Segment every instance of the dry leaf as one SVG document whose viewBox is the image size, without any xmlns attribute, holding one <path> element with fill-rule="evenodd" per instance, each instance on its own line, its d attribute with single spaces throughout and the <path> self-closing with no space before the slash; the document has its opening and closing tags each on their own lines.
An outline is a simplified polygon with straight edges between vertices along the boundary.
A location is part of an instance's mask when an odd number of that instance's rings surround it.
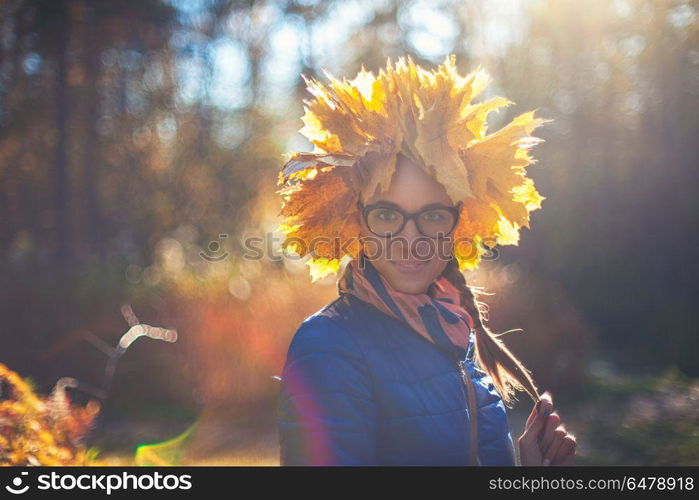
<svg viewBox="0 0 699 500">
<path fill-rule="evenodd" d="M 487 247 L 497 244 L 517 244 L 521 227 L 529 227 L 529 213 L 539 208 L 544 197 L 537 192 L 531 179 L 526 176 L 525 167 L 536 162 L 527 151 L 542 140 L 531 135 L 534 129 L 550 120 L 535 118 L 533 111 L 520 115 L 498 131 L 488 134 L 486 122 L 489 112 L 515 104 L 504 97 L 495 97 L 480 103 L 472 102 L 492 81 L 482 66 L 463 77 L 457 72 L 454 55 L 449 55 L 437 69 L 428 71 L 415 64 L 410 56 L 401 58 L 393 65 L 390 60 L 377 76 L 363 68 L 354 79 L 341 81 L 326 72 L 329 84 L 325 85 L 311 78 L 303 77 L 313 98 L 305 101 L 302 133 L 315 145 L 314 153 L 293 153 L 280 174 L 278 182 L 284 186 L 279 192 L 284 198 L 281 214 L 285 219 L 278 229 L 288 236 L 282 247 L 296 251 L 302 256 L 308 255 L 313 280 L 337 271 L 341 258 L 357 256 L 358 244 L 345 249 L 334 243 L 311 244 L 322 237 L 356 239 L 359 235 L 359 212 L 355 202 L 388 189 L 396 166 L 397 154 L 402 153 L 444 185 L 453 202 L 464 201 L 455 236 L 471 243 L 471 251 L 454 249 L 461 269 L 476 267 Z"/>
</svg>

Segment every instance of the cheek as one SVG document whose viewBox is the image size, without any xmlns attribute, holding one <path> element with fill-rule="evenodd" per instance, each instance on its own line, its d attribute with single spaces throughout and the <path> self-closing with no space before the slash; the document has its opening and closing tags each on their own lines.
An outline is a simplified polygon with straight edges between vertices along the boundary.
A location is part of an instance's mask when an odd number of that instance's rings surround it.
<svg viewBox="0 0 699 500">
<path fill-rule="evenodd" d="M 386 261 L 386 248 L 387 250 L 386 240 L 378 237 L 370 233 L 367 230 L 363 229 L 360 233 L 361 246 L 365 255 L 373 262 Z"/>
<path fill-rule="evenodd" d="M 443 240 L 436 245 L 437 254 L 432 259 L 424 277 L 428 284 L 430 283 L 439 277 L 447 266 L 448 260 L 451 256 L 453 252 L 453 240 Z"/>
<path fill-rule="evenodd" d="M 431 268 L 431 277 L 430 282 L 438 278 L 442 273 L 445 269 L 447 265 L 447 261 L 439 258 L 433 261 Z"/>
</svg>

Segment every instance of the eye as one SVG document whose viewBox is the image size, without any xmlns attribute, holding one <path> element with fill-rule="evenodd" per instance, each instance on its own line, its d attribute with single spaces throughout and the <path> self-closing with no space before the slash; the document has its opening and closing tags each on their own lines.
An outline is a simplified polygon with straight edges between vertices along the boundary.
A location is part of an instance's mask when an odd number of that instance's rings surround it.
<svg viewBox="0 0 699 500">
<path fill-rule="evenodd" d="M 398 216 L 397 212 L 391 209 L 385 208 L 380 208 L 375 211 L 374 216 L 383 221 L 390 221 L 397 220 Z"/>
<path fill-rule="evenodd" d="M 423 216 L 424 219 L 429 222 L 438 222 L 443 221 L 446 217 L 446 212 L 443 210 L 433 210 L 424 213 Z"/>
</svg>

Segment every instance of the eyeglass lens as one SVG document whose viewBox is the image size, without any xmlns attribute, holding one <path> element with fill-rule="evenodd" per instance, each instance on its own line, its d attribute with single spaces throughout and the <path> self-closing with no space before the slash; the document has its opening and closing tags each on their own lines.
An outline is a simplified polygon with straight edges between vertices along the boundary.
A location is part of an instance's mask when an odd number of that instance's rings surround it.
<svg viewBox="0 0 699 500">
<path fill-rule="evenodd" d="M 370 230 L 374 233 L 379 235 L 388 236 L 394 235 L 402 230 L 405 223 L 405 217 L 400 211 L 387 207 L 378 207 L 369 211 L 367 215 L 367 223 Z M 415 219 L 418 229 L 422 234 L 431 237 L 436 237 L 449 233 L 453 228 L 455 221 L 455 217 L 453 213 L 448 210 L 436 208 L 419 213 Z"/>
</svg>

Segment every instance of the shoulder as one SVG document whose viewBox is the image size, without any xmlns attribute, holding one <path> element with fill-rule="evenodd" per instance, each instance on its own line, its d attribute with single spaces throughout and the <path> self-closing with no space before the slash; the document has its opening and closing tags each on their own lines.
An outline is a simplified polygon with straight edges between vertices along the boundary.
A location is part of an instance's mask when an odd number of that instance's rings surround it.
<svg viewBox="0 0 699 500">
<path fill-rule="evenodd" d="M 361 358 L 361 352 L 356 338 L 355 311 L 350 303 L 345 298 L 339 297 L 304 319 L 294 334 L 289 347 L 287 357 L 287 362 L 305 355 L 324 353 L 328 355 L 337 354 L 350 357 Z"/>
<path fill-rule="evenodd" d="M 315 393 L 334 394 L 340 392 L 352 395 L 363 395 L 369 390 L 370 370 L 363 351 L 355 337 L 357 330 L 349 326 L 346 318 L 338 313 L 337 307 L 330 303 L 304 320 L 298 328 L 290 343 L 282 372 L 282 387 L 285 394 Z"/>
</svg>

